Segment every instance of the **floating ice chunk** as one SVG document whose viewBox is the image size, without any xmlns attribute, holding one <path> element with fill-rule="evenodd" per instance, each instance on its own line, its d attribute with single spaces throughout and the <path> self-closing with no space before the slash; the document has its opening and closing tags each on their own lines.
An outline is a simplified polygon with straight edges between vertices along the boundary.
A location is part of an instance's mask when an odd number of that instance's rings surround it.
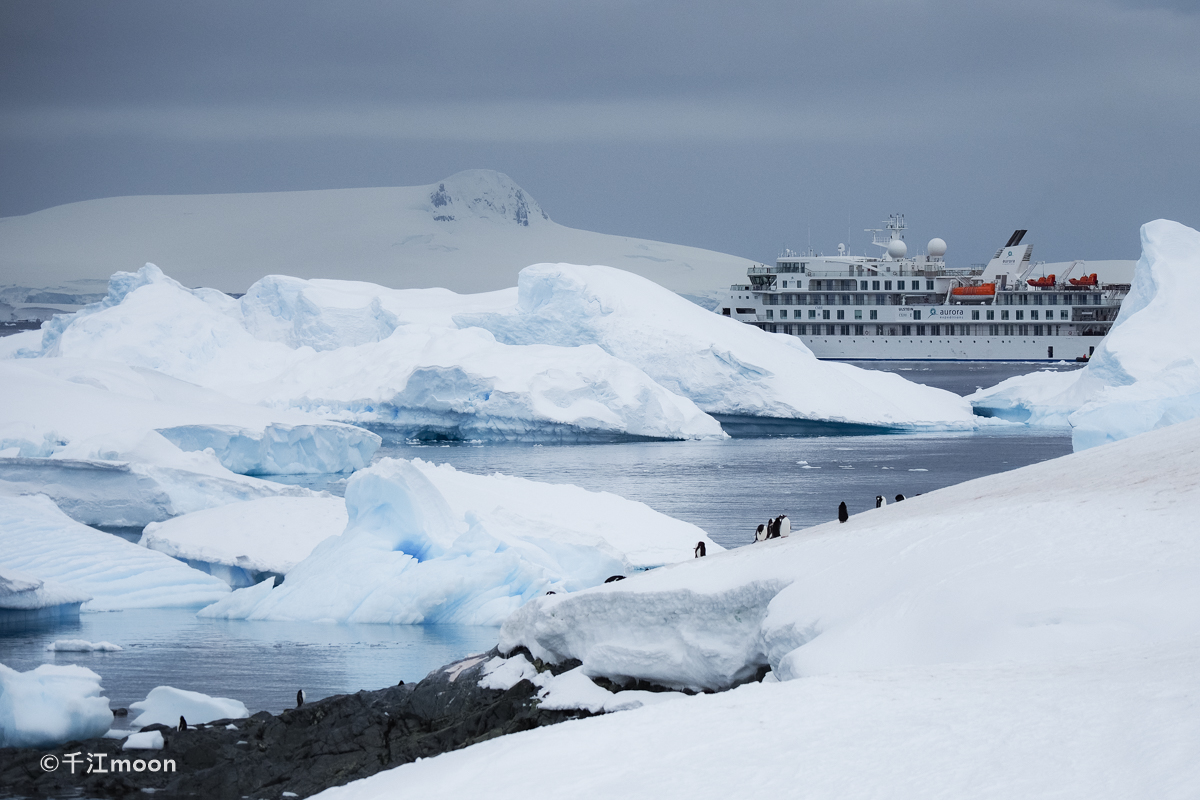
<svg viewBox="0 0 1200 800">
<path fill-rule="evenodd" d="M 324 540 L 273 589 L 267 582 L 241 590 L 202 612 L 201 616 L 260 619 L 335 620 L 357 622 L 495 624 L 532 597 L 551 589 L 562 592 L 601 584 L 609 575 L 625 574 L 690 558 L 696 541 L 704 541 L 710 553 L 722 550 L 698 528 L 611 494 L 589 492 L 574 486 L 545 484 L 500 475 L 480 476 L 422 462 L 386 459 L 350 478 L 345 499 L 349 520 L 344 535 Z"/>
<path fill-rule="evenodd" d="M 0 747 L 45 747 L 68 741 L 102 736 L 108 730 L 113 718 L 108 699 L 101 695 L 100 676 L 88 669 L 73 665 L 43 665 L 22 674 L 0 663 Z"/>
<path fill-rule="evenodd" d="M 1088 364 L 1080 370 L 1061 373 L 1040 372 L 1013 378 L 968 396 L 977 413 L 1038 425 L 1071 425 L 1074 448 L 1078 451 L 1200 416 L 1200 342 L 1189 333 L 1194 314 L 1188 299 L 1200 269 L 1200 232 L 1175 222 L 1157 220 L 1141 226 L 1142 255 L 1135 268 L 1134 282 L 1108 335 L 1101 342 Z"/>
<path fill-rule="evenodd" d="M 21 571 L 45 581 L 51 581 L 93 597 L 82 606 L 83 611 L 147 607 L 189 607 L 212 603 L 228 593 L 230 589 L 224 582 L 189 567 L 166 555 L 140 547 L 116 536 L 98 531 L 73 521 L 44 496 L 11 497 L 0 495 L 0 567 Z"/>
<path fill-rule="evenodd" d="M 183 690 L 168 686 L 160 686 L 151 690 L 146 699 L 130 704 L 130 710 L 139 714 L 130 722 L 131 727 L 138 728 L 153 724 L 176 725 L 182 715 L 191 724 L 201 724 L 220 719 L 236 719 L 249 717 L 249 711 L 242 702 L 234 699 L 214 697 L 198 692 Z"/>
<path fill-rule="evenodd" d="M 253 575 L 259 573 L 286 574 L 311 553 L 316 544 L 329 537 L 341 535 L 348 520 L 344 499 L 337 497 L 320 497 L 270 497 L 234 503 L 194 512 L 159 523 L 152 523 L 146 526 L 139 544 L 193 564 L 223 565 Z"/>
<path fill-rule="evenodd" d="M 135 733 L 128 736 L 122 746 L 122 750 L 147 749 L 159 750 L 163 749 L 165 743 L 164 738 L 160 730 L 155 730 Z"/>
<path fill-rule="evenodd" d="M 65 652 L 111 652 L 120 651 L 125 648 L 107 641 L 95 642 L 79 639 L 63 639 L 57 640 L 46 646 L 46 651 Z"/>
</svg>

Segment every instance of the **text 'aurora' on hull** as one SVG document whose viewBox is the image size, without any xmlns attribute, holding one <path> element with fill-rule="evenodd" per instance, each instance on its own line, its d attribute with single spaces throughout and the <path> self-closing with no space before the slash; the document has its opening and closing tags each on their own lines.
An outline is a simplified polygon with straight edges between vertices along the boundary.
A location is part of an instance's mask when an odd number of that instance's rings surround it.
<svg viewBox="0 0 1200 800">
<path fill-rule="evenodd" d="M 879 257 L 849 255 L 841 244 L 837 256 L 782 254 L 774 266 L 761 265 L 748 268 L 748 284 L 734 284 L 719 312 L 773 333 L 798 336 L 818 358 L 838 360 L 939 360 L 1040 361 L 1087 360 L 1110 328 L 1129 289 L 1134 261 L 1064 262 L 1057 265 L 1031 261 L 1032 245 L 1022 243 L 1026 232 L 1018 229 L 987 264 L 952 270 L 945 264 L 946 243 L 938 237 L 929 241 L 926 254 L 909 257 L 903 236 L 906 227 L 903 215 L 892 215 L 882 229 L 872 229 L 873 244 L 885 250 Z"/>
</svg>

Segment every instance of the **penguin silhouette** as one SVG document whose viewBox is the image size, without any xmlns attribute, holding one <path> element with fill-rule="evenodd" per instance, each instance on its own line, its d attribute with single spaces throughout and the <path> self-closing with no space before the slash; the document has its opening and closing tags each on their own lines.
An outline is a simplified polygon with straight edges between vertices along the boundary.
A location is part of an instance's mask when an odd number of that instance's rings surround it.
<svg viewBox="0 0 1200 800">
<path fill-rule="evenodd" d="M 296 697 L 297 705 L 297 709 L 303 706 L 306 699 L 306 692 L 302 689 L 298 691 Z"/>
<path fill-rule="evenodd" d="M 887 503 L 886 499 L 881 495 L 877 495 L 876 500 L 876 508 L 884 507 Z"/>
<path fill-rule="evenodd" d="M 177 731 L 183 731 L 187 729 L 187 723 L 184 717 L 181 714 L 179 721 L 178 727 Z"/>
<path fill-rule="evenodd" d="M 848 510 L 845 502 L 844 501 L 839 504 L 838 511 L 838 518 L 839 522 L 844 523 L 848 520 Z"/>
<path fill-rule="evenodd" d="M 895 497 L 895 502 L 899 502 L 905 500 L 905 496 L 902 494 L 897 494 Z"/>
<path fill-rule="evenodd" d="M 768 538 L 765 525 L 761 524 L 756 529 L 755 537 L 755 541 L 758 542 L 763 541 Z"/>
<path fill-rule="evenodd" d="M 694 549 L 695 557 L 698 558 L 706 556 L 706 547 L 704 541 L 699 541 Z"/>
</svg>

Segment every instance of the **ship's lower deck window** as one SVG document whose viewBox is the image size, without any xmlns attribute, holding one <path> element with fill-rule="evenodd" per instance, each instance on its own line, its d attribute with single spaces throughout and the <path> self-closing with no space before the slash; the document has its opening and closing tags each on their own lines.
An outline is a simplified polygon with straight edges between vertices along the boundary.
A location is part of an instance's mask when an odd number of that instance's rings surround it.
<svg viewBox="0 0 1200 800">
<path fill-rule="evenodd" d="M 916 325 L 916 336 L 926 336 L 926 325 Z"/>
<path fill-rule="evenodd" d="M 912 325 L 902 325 L 902 335 L 907 336 L 912 336 Z"/>
<path fill-rule="evenodd" d="M 1025 336 L 1029 335 L 1028 330 L 1029 332 L 1029 326 L 1025 324 L 1016 326 L 1019 328 L 1018 335 Z"/>
<path fill-rule="evenodd" d="M 882 325 L 875 325 L 876 335 L 881 336 L 884 334 L 884 329 Z"/>
<path fill-rule="evenodd" d="M 930 325 L 930 336 L 937 336 L 941 335 L 941 325 Z"/>
<path fill-rule="evenodd" d="M 825 331 L 826 335 L 830 336 L 835 335 L 835 325 L 825 325 Z"/>
<path fill-rule="evenodd" d="M 850 336 L 850 327 L 851 326 L 847 325 L 840 326 L 840 334 L 844 336 Z"/>
<path fill-rule="evenodd" d="M 999 336 L 999 325 L 988 325 L 988 335 L 993 336 Z"/>
<path fill-rule="evenodd" d="M 859 336 L 864 335 L 864 325 L 855 325 L 854 328 L 855 328 L 854 335 Z"/>
<path fill-rule="evenodd" d="M 1033 325 L 1033 336 L 1043 336 L 1043 325 Z"/>
<path fill-rule="evenodd" d="M 897 336 L 898 334 L 896 326 L 889 326 L 888 333 L 889 336 Z"/>
</svg>

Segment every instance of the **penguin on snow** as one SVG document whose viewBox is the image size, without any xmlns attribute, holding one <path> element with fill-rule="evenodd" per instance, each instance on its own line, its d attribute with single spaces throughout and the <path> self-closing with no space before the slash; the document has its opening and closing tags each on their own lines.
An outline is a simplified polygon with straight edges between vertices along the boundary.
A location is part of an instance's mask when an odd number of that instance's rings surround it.
<svg viewBox="0 0 1200 800">
<path fill-rule="evenodd" d="M 905 496 L 902 494 L 897 494 L 895 497 L 895 501 L 898 502 L 905 500 Z"/>
<path fill-rule="evenodd" d="M 841 524 L 847 522 L 849 516 L 847 507 L 844 501 L 839 504 L 838 511 L 838 519 Z"/>
<path fill-rule="evenodd" d="M 762 524 L 759 524 L 756 530 L 755 535 L 755 542 L 760 542 L 765 540 L 768 538 L 767 533 L 766 526 Z"/>
<path fill-rule="evenodd" d="M 877 495 L 876 500 L 876 508 L 884 507 L 887 503 L 886 499 L 881 495 Z"/>
<path fill-rule="evenodd" d="M 785 515 L 781 515 L 776 518 L 776 529 L 779 537 L 784 538 L 789 537 L 791 529 L 789 518 Z"/>
<path fill-rule="evenodd" d="M 706 553 L 706 546 L 704 541 L 699 541 L 694 549 L 695 558 L 705 557 Z"/>
</svg>

